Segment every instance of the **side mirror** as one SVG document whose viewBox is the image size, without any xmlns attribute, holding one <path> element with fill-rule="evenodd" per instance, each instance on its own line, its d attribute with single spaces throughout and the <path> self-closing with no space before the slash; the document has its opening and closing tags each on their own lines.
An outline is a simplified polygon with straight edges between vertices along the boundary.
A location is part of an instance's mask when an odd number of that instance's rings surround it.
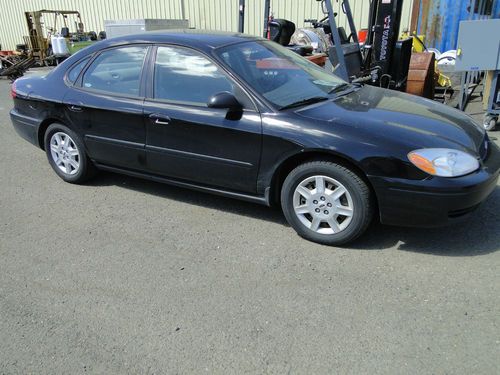
<svg viewBox="0 0 500 375">
<path fill-rule="evenodd" d="M 242 110 L 243 106 L 239 102 L 234 95 L 228 92 L 224 91 L 216 94 L 211 97 L 210 98 L 207 105 L 210 109 L 211 108 L 227 109 L 231 111 L 238 111 Z"/>
</svg>

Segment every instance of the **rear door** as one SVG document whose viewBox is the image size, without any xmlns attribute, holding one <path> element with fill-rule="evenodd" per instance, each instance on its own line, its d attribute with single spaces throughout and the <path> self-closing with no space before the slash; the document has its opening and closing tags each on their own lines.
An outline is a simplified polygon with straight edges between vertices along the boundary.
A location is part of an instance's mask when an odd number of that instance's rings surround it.
<svg viewBox="0 0 500 375">
<path fill-rule="evenodd" d="M 145 169 L 145 149 L 146 131 L 143 119 L 144 90 L 143 85 L 143 69 L 147 54 L 150 47 L 146 45 L 134 45 L 107 49 L 96 55 L 63 100 L 70 118 L 81 130 L 84 136 L 84 141 L 90 157 L 100 163 L 131 169 Z"/>
<path fill-rule="evenodd" d="M 207 185 L 249 193 L 255 193 L 261 150 L 261 118 L 252 101 L 242 88 L 207 56 L 195 50 L 177 46 L 159 46 L 153 56 L 154 65 L 148 83 L 152 83 L 150 92 L 144 104 L 147 133 L 146 148 L 148 168 L 154 173 Z M 225 109 L 208 108 L 207 104 L 210 96 L 223 91 L 233 92 L 244 108 L 239 114 L 230 113 Z"/>
</svg>

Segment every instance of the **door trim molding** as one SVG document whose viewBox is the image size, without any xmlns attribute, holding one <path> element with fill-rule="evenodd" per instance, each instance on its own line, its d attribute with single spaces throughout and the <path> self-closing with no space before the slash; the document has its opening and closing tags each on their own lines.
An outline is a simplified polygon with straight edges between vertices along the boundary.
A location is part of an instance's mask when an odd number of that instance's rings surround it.
<svg viewBox="0 0 500 375">
<path fill-rule="evenodd" d="M 146 151 L 149 151 L 166 154 L 170 154 L 175 156 L 193 159 L 203 160 L 213 162 L 241 167 L 246 168 L 252 168 L 255 166 L 251 163 L 237 160 L 223 158 L 202 154 L 161 147 L 149 145 L 146 145 Z"/>
<path fill-rule="evenodd" d="M 118 145 L 124 147 L 144 150 L 145 146 L 145 144 L 122 140 L 94 135 L 90 135 L 88 134 L 84 136 L 84 139 L 87 140 L 98 142 Z"/>
</svg>

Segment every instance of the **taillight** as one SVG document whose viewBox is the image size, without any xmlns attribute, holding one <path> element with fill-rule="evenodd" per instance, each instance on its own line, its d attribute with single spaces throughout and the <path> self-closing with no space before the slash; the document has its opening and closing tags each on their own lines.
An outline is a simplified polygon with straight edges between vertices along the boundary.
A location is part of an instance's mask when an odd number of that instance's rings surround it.
<svg viewBox="0 0 500 375">
<path fill-rule="evenodd" d="M 14 81 L 11 86 L 11 96 L 12 98 L 16 98 L 16 81 Z"/>
</svg>

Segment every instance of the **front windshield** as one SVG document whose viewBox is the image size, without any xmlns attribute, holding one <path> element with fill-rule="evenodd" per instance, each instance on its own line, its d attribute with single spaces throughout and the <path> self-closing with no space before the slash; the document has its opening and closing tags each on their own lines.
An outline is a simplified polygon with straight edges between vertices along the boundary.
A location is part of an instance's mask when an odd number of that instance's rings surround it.
<svg viewBox="0 0 500 375">
<path fill-rule="evenodd" d="M 338 86 L 343 86 L 346 82 L 286 48 L 270 41 L 240 43 L 217 49 L 216 53 L 228 66 L 254 89 L 270 102 L 281 108 L 310 100 L 324 100 L 328 98 L 328 94 L 334 91 Z"/>
</svg>

